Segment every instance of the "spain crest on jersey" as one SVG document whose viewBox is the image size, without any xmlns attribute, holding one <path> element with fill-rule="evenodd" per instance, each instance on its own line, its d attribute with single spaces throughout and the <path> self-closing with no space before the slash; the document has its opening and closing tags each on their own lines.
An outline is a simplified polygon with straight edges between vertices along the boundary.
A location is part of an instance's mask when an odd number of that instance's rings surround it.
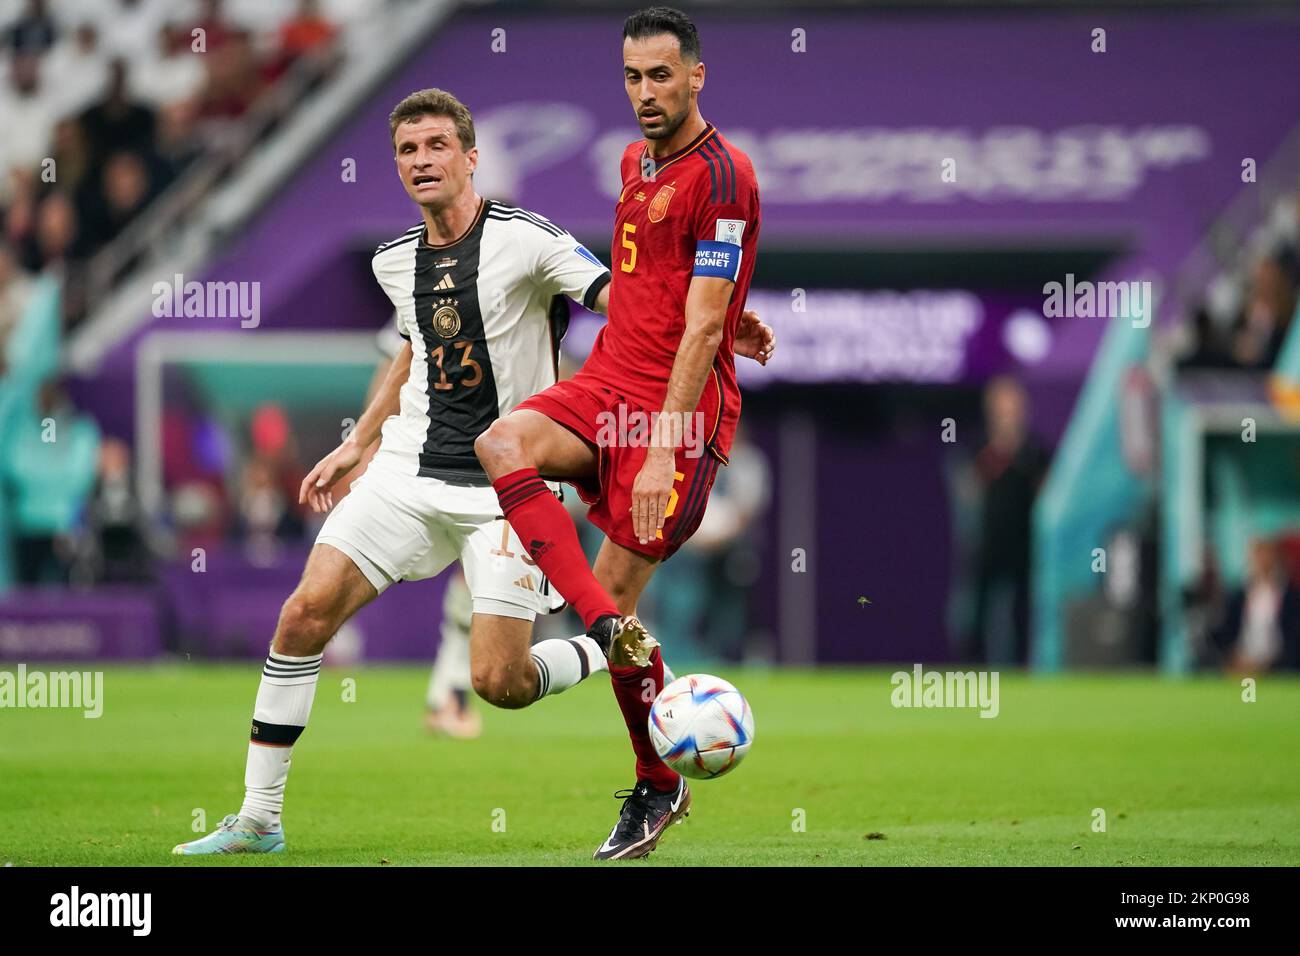
<svg viewBox="0 0 1300 956">
<path fill-rule="evenodd" d="M 665 217 L 669 203 L 675 192 L 675 188 L 671 185 L 664 185 L 655 195 L 648 209 L 647 214 L 650 222 L 660 222 Z"/>
</svg>

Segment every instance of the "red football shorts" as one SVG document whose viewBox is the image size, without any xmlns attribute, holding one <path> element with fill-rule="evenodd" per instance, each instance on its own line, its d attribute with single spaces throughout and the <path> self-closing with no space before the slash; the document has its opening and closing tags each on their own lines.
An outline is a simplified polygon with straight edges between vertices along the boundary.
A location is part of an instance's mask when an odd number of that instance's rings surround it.
<svg viewBox="0 0 1300 956">
<path fill-rule="evenodd" d="M 711 382 L 706 388 L 700 409 L 707 431 L 676 451 L 674 483 L 664 525 L 657 538 L 644 545 L 635 536 L 631 512 L 633 483 L 647 456 L 648 428 L 644 440 L 635 440 L 636 424 L 648 420 L 648 415 L 639 405 L 583 376 L 560 382 L 523 401 L 516 409 L 533 409 L 570 430 L 598 451 L 598 473 L 594 476 L 562 479 L 576 488 L 581 499 L 589 505 L 588 518 L 611 540 L 635 552 L 657 559 L 668 559 L 698 529 L 721 460 L 710 449 L 717 411 L 710 407 Z M 630 423 L 632 440 L 627 440 L 621 423 Z"/>
</svg>

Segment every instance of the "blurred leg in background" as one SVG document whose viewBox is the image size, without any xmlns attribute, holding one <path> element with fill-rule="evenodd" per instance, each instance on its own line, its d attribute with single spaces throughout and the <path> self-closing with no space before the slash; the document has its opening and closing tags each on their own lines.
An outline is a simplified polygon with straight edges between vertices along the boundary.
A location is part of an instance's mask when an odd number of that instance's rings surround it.
<svg viewBox="0 0 1300 956">
<path fill-rule="evenodd" d="M 443 616 L 439 647 L 431 673 L 426 700 L 426 727 L 432 732 L 464 739 L 473 739 L 481 734 L 481 717 L 471 709 L 470 627 L 472 615 L 472 597 L 462 572 L 457 565 L 444 597 Z"/>
</svg>

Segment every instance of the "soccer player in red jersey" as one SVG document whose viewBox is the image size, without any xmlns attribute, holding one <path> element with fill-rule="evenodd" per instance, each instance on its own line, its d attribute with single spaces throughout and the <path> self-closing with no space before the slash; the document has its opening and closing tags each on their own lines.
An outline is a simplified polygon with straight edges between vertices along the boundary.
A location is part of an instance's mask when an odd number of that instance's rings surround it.
<svg viewBox="0 0 1300 956">
<path fill-rule="evenodd" d="M 697 101 L 706 76 L 696 27 L 683 13 L 656 6 L 629 16 L 623 31 L 624 83 L 644 138 L 628 146 L 621 160 L 622 191 L 616 208 L 609 318 L 580 373 L 529 398 L 479 436 L 475 449 L 496 490 L 504 513 L 530 554 L 609 656 L 612 684 L 636 752 L 637 783 L 626 796 L 618 823 L 594 855 L 598 860 L 644 857 L 691 804 L 686 782 L 658 758 L 646 729 L 651 704 L 664 685 L 664 669 L 657 643 L 635 617 L 636 603 L 659 561 L 669 557 L 696 531 L 719 466 L 725 464 L 741 408 L 733 357 L 737 353 L 765 364 L 775 348 L 774 334 L 743 306 L 754 268 L 760 216 L 757 182 L 750 160 L 701 117 Z M 593 569 L 588 568 L 571 518 L 543 483 L 543 477 L 568 480 L 590 506 L 589 519 L 607 535 Z"/>
</svg>

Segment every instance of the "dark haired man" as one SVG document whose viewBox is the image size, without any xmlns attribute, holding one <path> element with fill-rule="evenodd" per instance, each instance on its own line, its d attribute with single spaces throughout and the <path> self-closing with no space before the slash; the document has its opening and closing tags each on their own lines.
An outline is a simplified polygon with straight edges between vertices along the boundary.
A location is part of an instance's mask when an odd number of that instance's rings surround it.
<svg viewBox="0 0 1300 956">
<path fill-rule="evenodd" d="M 718 468 L 723 465 L 738 421 L 740 400 L 733 362 L 738 346 L 764 364 L 776 345 L 770 330 L 743 313 L 760 225 L 758 189 L 751 162 L 699 114 L 698 98 L 706 80 L 698 33 L 689 18 L 672 8 L 652 7 L 633 14 L 623 25 L 624 85 L 644 138 L 627 146 L 621 161 L 622 189 L 616 211 L 609 318 L 583 368 L 573 379 L 550 387 L 493 424 L 476 442 L 479 457 L 499 494 L 503 512 L 551 582 L 582 617 L 590 633 L 598 633 L 635 613 L 636 605 L 658 562 L 669 557 L 696 531 Z M 685 781 L 658 758 L 648 735 L 650 704 L 665 684 L 658 643 L 647 635 L 630 662 L 610 661 L 612 683 L 636 753 L 636 785 L 626 793 L 618 824 L 594 853 L 597 859 L 625 859 L 648 855 L 670 824 L 687 814 L 691 797 Z M 571 481 L 590 508 L 589 517 L 607 536 L 593 569 L 588 568 L 570 516 L 548 492 L 541 475 Z M 649 421 L 649 429 L 624 431 L 620 424 Z"/>
</svg>

